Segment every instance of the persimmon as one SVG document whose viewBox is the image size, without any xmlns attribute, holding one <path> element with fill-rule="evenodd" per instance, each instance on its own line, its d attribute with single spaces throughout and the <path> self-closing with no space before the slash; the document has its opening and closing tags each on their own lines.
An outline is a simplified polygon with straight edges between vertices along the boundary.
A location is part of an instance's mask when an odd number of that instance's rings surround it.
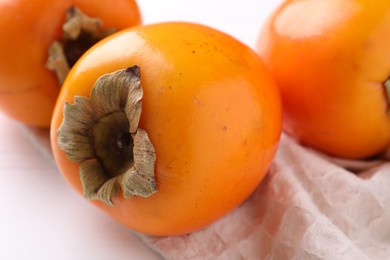
<svg viewBox="0 0 390 260">
<path fill-rule="evenodd" d="M 278 145 L 281 129 L 281 110 L 280 97 L 273 80 L 259 56 L 250 48 L 232 37 L 213 28 L 193 23 L 169 22 L 129 28 L 108 37 L 97 44 L 83 55 L 70 72 L 64 84 L 55 107 L 51 128 L 51 139 L 55 160 L 61 173 L 71 186 L 96 206 L 127 227 L 140 232 L 156 235 L 174 235 L 192 232 L 209 224 L 222 216 L 244 201 L 254 190 L 263 178 L 273 158 Z"/>
<path fill-rule="evenodd" d="M 141 24 L 141 16 L 138 6 L 134 0 L 104 0 L 100 1 L 78 0 L 9 0 L 0 2 L 0 110 L 14 119 L 32 126 L 43 127 L 49 127 L 53 109 L 63 81 L 69 69 L 84 51 L 102 38 L 114 31 Z"/>
<path fill-rule="evenodd" d="M 269 67 L 281 92 L 284 111 L 284 130 L 304 144 L 335 156 L 355 159 L 377 156 L 390 145 L 389 95 L 385 93 L 390 90 L 390 44 L 390 2 L 385 0 L 374 1 L 352 0 L 348 1 L 326 0 L 315 0 L 301 1 L 291 0 L 283 3 L 271 16 L 259 35 L 257 49 Z"/>
</svg>

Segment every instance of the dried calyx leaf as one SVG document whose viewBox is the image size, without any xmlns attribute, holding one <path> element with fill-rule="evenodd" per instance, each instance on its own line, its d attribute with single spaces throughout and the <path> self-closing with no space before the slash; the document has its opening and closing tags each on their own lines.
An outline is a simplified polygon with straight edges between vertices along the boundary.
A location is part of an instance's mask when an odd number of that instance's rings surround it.
<svg viewBox="0 0 390 260">
<path fill-rule="evenodd" d="M 384 87 L 387 103 L 387 114 L 390 115 L 390 79 L 387 79 L 384 83 Z"/>
<path fill-rule="evenodd" d="M 56 73 L 59 83 L 63 83 L 70 69 L 76 62 L 84 52 L 97 42 L 107 36 L 115 32 L 115 28 L 102 29 L 102 23 L 100 19 L 89 17 L 76 7 L 72 7 L 67 10 L 66 17 L 66 21 L 63 25 L 63 35 L 61 41 L 54 41 L 49 47 L 49 56 L 46 65 L 46 67 Z"/>
<path fill-rule="evenodd" d="M 104 75 L 97 80 L 91 92 L 90 98 L 77 96 L 73 104 L 65 103 L 64 108 L 64 119 L 58 131 L 58 145 L 67 155 L 70 160 L 80 164 L 80 177 L 83 188 L 84 196 L 89 199 L 98 199 L 110 205 L 112 204 L 112 197 L 117 195 L 122 188 L 124 198 L 136 196 L 148 197 L 157 191 L 154 175 L 155 154 L 153 146 L 148 137 L 146 131 L 138 127 L 142 109 L 142 100 L 143 93 L 140 81 L 140 73 L 138 65 L 127 69 Z"/>
</svg>

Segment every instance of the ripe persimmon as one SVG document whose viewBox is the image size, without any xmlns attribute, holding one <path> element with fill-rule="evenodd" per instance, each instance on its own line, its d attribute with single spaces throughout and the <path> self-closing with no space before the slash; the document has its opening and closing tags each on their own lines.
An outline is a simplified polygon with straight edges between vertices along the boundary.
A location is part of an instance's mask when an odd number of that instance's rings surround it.
<svg viewBox="0 0 390 260">
<path fill-rule="evenodd" d="M 104 39 L 84 54 L 70 72 L 64 84 L 55 107 L 51 129 L 51 140 L 54 154 L 59 170 L 68 182 L 95 205 L 119 222 L 136 231 L 157 235 L 175 235 L 195 231 L 209 224 L 242 203 L 254 190 L 263 178 L 276 152 L 281 130 L 281 107 L 279 94 L 273 80 L 259 56 L 251 49 L 232 37 L 212 28 L 197 24 L 169 22 L 135 27 L 124 30 Z"/>
<path fill-rule="evenodd" d="M 97 41 L 114 31 L 137 25 L 141 22 L 141 16 L 135 0 L 104 0 L 100 1 L 78 0 L 10 0 L 0 2 L 0 110 L 14 119 L 29 125 L 41 127 L 49 127 L 52 113 L 62 82 L 68 71 L 82 53 Z"/>
<path fill-rule="evenodd" d="M 378 155 L 390 146 L 390 123 L 389 108 L 390 86 L 390 44 L 390 1 L 384 0 L 372 1 L 354 0 L 348 1 L 326 0 L 311 0 L 305 1 L 291 0 L 285 2 L 272 14 L 259 36 L 257 46 L 258 51 L 269 67 L 281 92 L 284 112 L 284 131 L 297 139 L 304 144 L 335 156 L 347 158 L 368 158 Z"/>
</svg>

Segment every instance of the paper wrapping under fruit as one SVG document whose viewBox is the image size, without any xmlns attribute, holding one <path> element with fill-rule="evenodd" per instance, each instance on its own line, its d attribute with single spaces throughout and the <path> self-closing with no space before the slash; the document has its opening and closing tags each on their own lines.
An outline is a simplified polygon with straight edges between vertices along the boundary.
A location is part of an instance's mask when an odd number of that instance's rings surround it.
<svg viewBox="0 0 390 260">
<path fill-rule="evenodd" d="M 347 260 L 372 259 L 381 260 L 390 259 L 390 160 L 363 161 L 341 160 L 326 156 L 314 150 L 299 145 L 287 135 L 283 135 L 277 155 L 267 175 L 258 188 L 249 199 L 229 214 L 200 231 L 188 235 L 172 237 L 155 237 L 141 234 L 137 234 L 150 248 L 158 252 L 163 258 L 170 259 L 293 259 L 301 260 L 308 259 Z M 27 129 L 30 138 L 49 160 L 53 160 L 51 155 L 48 137 L 44 132 Z"/>
</svg>

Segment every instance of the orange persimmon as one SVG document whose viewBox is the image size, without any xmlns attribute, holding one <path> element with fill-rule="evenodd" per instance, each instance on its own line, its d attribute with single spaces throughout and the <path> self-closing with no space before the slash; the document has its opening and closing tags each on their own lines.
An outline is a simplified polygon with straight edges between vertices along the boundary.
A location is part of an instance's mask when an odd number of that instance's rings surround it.
<svg viewBox="0 0 390 260">
<path fill-rule="evenodd" d="M 56 105 L 51 127 L 51 140 L 56 163 L 67 181 L 95 205 L 119 222 L 136 231 L 157 235 L 175 235 L 195 231 L 209 224 L 240 204 L 253 192 L 265 175 L 277 148 L 281 130 L 281 107 L 279 94 L 273 80 L 259 56 L 251 49 L 230 36 L 214 29 L 198 24 L 169 22 L 130 28 L 117 33 L 101 41 L 82 56 L 70 72 L 63 86 Z"/>
<path fill-rule="evenodd" d="M 68 70 L 63 67 L 71 66 L 85 50 L 106 35 L 114 30 L 118 30 L 140 24 L 141 18 L 138 6 L 134 0 L 104 0 L 100 1 L 80 0 L 7 0 L 0 3 L 0 110 L 14 119 L 29 125 L 41 127 L 49 127 L 52 113 L 61 86 L 61 82 Z M 62 70 L 58 80 L 55 73 L 56 68 L 47 69 L 51 66 L 55 66 L 61 53 L 55 52 L 51 65 L 48 59 L 50 48 L 55 41 L 63 48 L 66 58 L 65 65 L 60 63 L 58 70 Z M 87 23 L 85 27 L 74 28 L 82 21 Z M 73 17 L 74 19 L 66 25 L 63 25 Z M 81 33 L 76 32 L 80 29 Z"/>
<path fill-rule="evenodd" d="M 389 94 L 390 88 L 390 14 L 390 1 L 386 0 L 371 1 L 359 0 L 340 1 L 334 0 L 310 0 L 304 1 L 292 0 L 284 2 L 272 15 L 259 35 L 257 46 L 258 51 L 269 67 L 281 91 L 284 113 L 284 130 L 305 144 L 335 156 L 350 158 L 366 158 L 377 155 L 384 151 L 390 144 Z"/>
</svg>

